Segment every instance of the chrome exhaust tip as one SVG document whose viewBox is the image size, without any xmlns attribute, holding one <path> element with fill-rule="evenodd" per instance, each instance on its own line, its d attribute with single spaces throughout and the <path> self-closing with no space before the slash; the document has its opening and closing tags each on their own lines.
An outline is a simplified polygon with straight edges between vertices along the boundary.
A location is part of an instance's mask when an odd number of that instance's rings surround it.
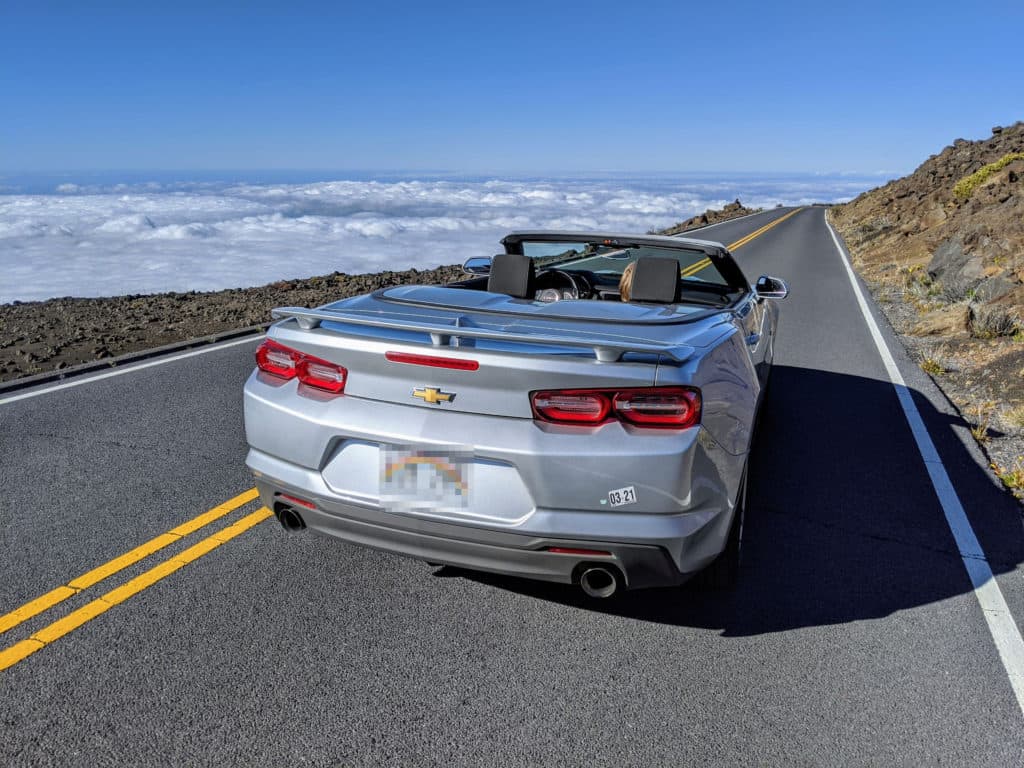
<svg viewBox="0 0 1024 768">
<path fill-rule="evenodd" d="M 581 572 L 579 582 L 581 588 L 585 594 L 592 598 L 604 599 L 613 596 L 620 586 L 620 578 L 614 570 L 601 566 L 588 566 Z"/>
</svg>

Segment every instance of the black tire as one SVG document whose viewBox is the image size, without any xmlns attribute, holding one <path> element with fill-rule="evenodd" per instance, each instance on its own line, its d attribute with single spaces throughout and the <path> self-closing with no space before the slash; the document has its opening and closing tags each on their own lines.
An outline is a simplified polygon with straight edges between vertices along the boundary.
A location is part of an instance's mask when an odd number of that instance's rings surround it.
<svg viewBox="0 0 1024 768">
<path fill-rule="evenodd" d="M 737 584 L 741 562 L 743 529 L 746 507 L 747 469 L 745 465 L 742 477 L 735 510 L 725 549 L 711 564 L 694 577 L 694 584 L 700 588 L 711 591 L 724 591 L 733 589 Z"/>
</svg>

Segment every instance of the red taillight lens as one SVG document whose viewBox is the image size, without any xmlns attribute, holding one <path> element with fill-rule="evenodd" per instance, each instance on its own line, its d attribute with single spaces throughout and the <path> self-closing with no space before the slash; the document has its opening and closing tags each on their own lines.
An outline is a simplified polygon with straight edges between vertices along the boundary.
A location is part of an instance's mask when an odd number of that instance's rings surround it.
<svg viewBox="0 0 1024 768">
<path fill-rule="evenodd" d="M 333 393 L 343 393 L 348 371 L 343 367 L 285 346 L 268 338 L 261 344 L 256 353 L 257 364 L 260 370 L 286 380 L 298 377 L 299 381 L 303 384 Z"/>
<path fill-rule="evenodd" d="M 606 393 L 597 391 L 563 390 L 561 391 L 541 391 L 533 394 L 532 402 L 535 413 L 543 420 L 557 422 L 579 424 L 601 424 L 607 419 L 612 404 Z"/>
<path fill-rule="evenodd" d="M 701 398 L 698 390 L 679 387 L 630 390 L 618 391 L 613 398 L 613 408 L 618 416 L 627 422 L 642 426 L 685 428 L 700 422 Z"/>
<path fill-rule="evenodd" d="M 335 393 L 343 392 L 347 376 L 347 372 L 345 368 L 323 360 L 309 356 L 303 355 L 298 365 L 299 377 L 300 382 L 307 385 Z"/>
<path fill-rule="evenodd" d="M 268 339 L 261 344 L 256 351 L 256 360 L 258 368 L 263 371 L 285 379 L 294 378 L 297 374 L 297 363 L 301 353 Z"/>
<path fill-rule="evenodd" d="M 660 428 L 683 429 L 700 423 L 701 411 L 701 397 L 698 389 L 686 387 L 649 387 L 649 388 L 541 391 L 532 394 L 532 403 L 535 416 L 539 420 L 557 423 L 579 425 L 598 425 L 614 419 L 638 426 Z"/>
</svg>

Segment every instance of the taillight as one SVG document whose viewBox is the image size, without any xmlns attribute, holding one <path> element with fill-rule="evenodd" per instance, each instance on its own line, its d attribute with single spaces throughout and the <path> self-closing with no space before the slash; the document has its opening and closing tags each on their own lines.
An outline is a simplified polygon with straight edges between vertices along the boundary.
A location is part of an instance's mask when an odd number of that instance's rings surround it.
<svg viewBox="0 0 1024 768">
<path fill-rule="evenodd" d="M 303 355 L 298 364 L 298 375 L 301 383 L 334 393 L 341 393 L 344 389 L 347 373 L 345 368 L 311 356 Z"/>
<path fill-rule="evenodd" d="M 700 424 L 701 398 L 699 389 L 687 387 L 649 387 L 644 388 L 540 391 L 532 394 L 531 401 L 535 416 L 538 420 L 556 423 L 578 425 L 598 425 L 616 419 L 626 423 L 644 427 L 682 429 Z"/>
<path fill-rule="evenodd" d="M 256 362 L 260 370 L 285 379 L 294 378 L 297 374 L 296 362 L 300 353 L 276 342 L 267 339 L 256 349 Z"/>
<path fill-rule="evenodd" d="M 610 400 L 604 393 L 592 391 L 563 390 L 537 392 L 533 394 L 532 402 L 535 412 L 545 421 L 581 424 L 599 424 L 607 420 L 610 407 Z"/>
<path fill-rule="evenodd" d="M 256 352 L 257 365 L 260 370 L 285 380 L 296 378 L 303 384 L 333 393 L 343 393 L 348 371 L 343 367 L 285 346 L 268 338 L 259 347 Z"/>
<path fill-rule="evenodd" d="M 626 390 L 615 393 L 613 400 L 613 409 L 621 419 L 637 425 L 682 428 L 690 426 L 699 422 L 701 406 L 700 394 L 698 390 L 678 387 L 635 390 Z"/>
</svg>

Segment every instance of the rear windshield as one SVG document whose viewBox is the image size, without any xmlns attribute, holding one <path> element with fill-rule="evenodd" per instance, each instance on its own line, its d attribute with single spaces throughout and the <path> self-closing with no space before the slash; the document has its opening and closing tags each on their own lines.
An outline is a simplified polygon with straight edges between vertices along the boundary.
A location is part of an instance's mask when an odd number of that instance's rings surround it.
<svg viewBox="0 0 1024 768">
<path fill-rule="evenodd" d="M 646 245 L 629 247 L 610 246 L 599 243 L 576 243 L 537 241 L 523 241 L 522 246 L 523 254 L 531 257 L 538 268 L 554 267 L 571 270 L 586 270 L 612 278 L 621 276 L 627 265 L 644 256 L 678 259 L 680 269 L 680 277 L 683 282 L 706 283 L 726 287 L 730 284 L 702 250 L 667 248 Z"/>
</svg>

